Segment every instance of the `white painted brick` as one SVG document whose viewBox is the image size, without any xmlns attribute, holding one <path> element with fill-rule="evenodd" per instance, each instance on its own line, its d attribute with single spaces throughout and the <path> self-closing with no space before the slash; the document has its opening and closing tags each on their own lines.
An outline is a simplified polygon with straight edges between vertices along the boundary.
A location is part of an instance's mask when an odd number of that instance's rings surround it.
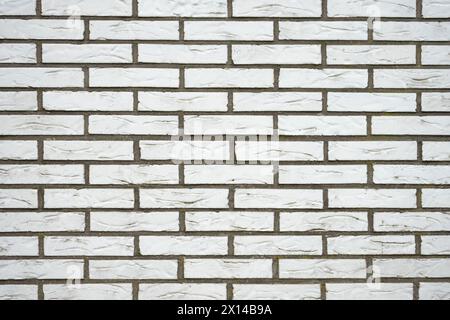
<svg viewBox="0 0 450 320">
<path fill-rule="evenodd" d="M 186 21 L 184 25 L 185 40 L 217 40 L 222 41 L 226 40 L 231 41 L 272 41 L 274 36 L 273 31 L 273 23 L 269 21 Z"/>
<path fill-rule="evenodd" d="M 38 289 L 37 285 L 0 285 L 0 300 L 38 300 Z"/>
<path fill-rule="evenodd" d="M 227 47 L 224 45 L 175 45 L 153 44 L 139 44 L 139 62 L 154 63 L 176 63 L 183 64 L 187 63 L 204 64 L 227 63 Z"/>
<path fill-rule="evenodd" d="M 422 201 L 423 207 L 428 208 L 439 208 L 441 207 L 450 208 L 450 189 L 423 189 L 422 192 Z"/>
<path fill-rule="evenodd" d="M 234 249 L 235 255 L 320 255 L 322 252 L 322 236 L 237 236 L 234 240 Z"/>
<path fill-rule="evenodd" d="M 291 141 L 253 141 L 247 142 L 238 140 L 236 143 L 236 149 L 235 149 L 237 160 L 241 161 L 245 160 L 274 161 L 287 161 L 291 160 L 302 161 L 318 161 L 323 160 L 323 142 Z"/>
<path fill-rule="evenodd" d="M 450 17 L 450 4 L 448 1 L 444 0 L 422 0 L 422 13 L 425 18 L 446 18 Z"/>
<path fill-rule="evenodd" d="M 320 300 L 320 286 L 317 284 L 269 284 L 271 285 L 263 284 L 233 284 L 233 299 L 236 300 Z"/>
<path fill-rule="evenodd" d="M 9 188 L 7 189 L 0 189 L 0 208 L 37 208 L 37 190 L 25 189 L 13 189 Z"/>
<path fill-rule="evenodd" d="M 332 284 L 326 284 L 326 296 L 327 300 L 413 300 L 413 283 L 378 283 L 374 284 L 362 283 L 334 283 Z"/>
<path fill-rule="evenodd" d="M 235 64 L 315 64 L 321 64 L 321 47 L 318 45 L 234 45 L 232 49 L 232 59 Z"/>
<path fill-rule="evenodd" d="M 320 17 L 322 12 L 321 1 L 319 0 L 306 0 L 301 2 L 294 0 L 233 0 L 233 16 L 238 17 Z"/>
<path fill-rule="evenodd" d="M 195 165 L 191 166 L 187 165 L 184 170 L 185 180 L 185 184 L 272 184 L 273 180 L 274 170 L 272 166 L 264 166 L 242 165 L 237 166 L 229 165 L 210 165 L 206 166 L 202 165 Z"/>
<path fill-rule="evenodd" d="M 419 299 L 422 300 L 450 300 L 450 284 L 448 283 L 441 283 L 443 282 L 435 283 L 436 282 L 431 283 L 427 283 L 421 282 L 419 288 Z"/>
<path fill-rule="evenodd" d="M 80 270 L 79 277 L 83 276 L 83 260 L 56 260 L 40 259 L 38 260 L 0 260 L 0 279 L 7 280 L 11 280 L 15 279 L 19 280 L 24 279 L 66 279 L 73 276 L 70 271 L 76 270 Z"/>
<path fill-rule="evenodd" d="M 403 22 L 383 21 L 374 21 L 374 40 L 404 41 L 450 41 L 450 22 L 433 22 L 425 21 L 427 22 L 417 21 L 408 21 L 408 23 Z"/>
<path fill-rule="evenodd" d="M 441 112 L 450 112 L 450 93 L 441 92 L 437 93 L 435 93 L 429 92 L 431 93 L 423 93 L 422 96 L 422 111 L 427 112 L 432 112 L 436 111 Z"/>
<path fill-rule="evenodd" d="M 178 132 L 178 118 L 175 116 L 145 116 L 141 115 L 137 116 L 107 115 L 104 116 L 100 115 L 93 115 L 89 117 L 89 133 L 94 134 L 105 134 L 128 135 L 176 135 Z"/>
<path fill-rule="evenodd" d="M 427 161 L 450 161 L 450 142 L 434 142 L 428 141 L 430 142 L 423 142 L 423 159 Z"/>
<path fill-rule="evenodd" d="M 0 237 L 0 256 L 38 256 L 38 237 Z"/>
<path fill-rule="evenodd" d="M 78 212 L 2 212 L 0 215 L 0 232 L 33 232 L 72 231 L 84 231 L 85 227 L 85 217 L 84 213 Z"/>
<path fill-rule="evenodd" d="M 345 112 L 415 112 L 416 108 L 416 94 L 392 93 L 347 93 L 341 92 L 337 93 L 331 92 L 328 95 L 328 111 Z"/>
<path fill-rule="evenodd" d="M 278 126 L 280 135 L 299 136 L 334 136 L 357 135 L 361 136 L 365 135 L 367 131 L 366 126 L 366 118 L 363 116 L 279 116 Z"/>
<path fill-rule="evenodd" d="M 81 165 L 0 165 L 0 184 L 84 184 L 84 167 Z"/>
<path fill-rule="evenodd" d="M 394 141 L 329 141 L 329 159 L 332 160 L 417 160 L 417 146 L 416 142 L 404 141 L 400 142 Z"/>
<path fill-rule="evenodd" d="M 140 189 L 140 203 L 142 208 L 228 208 L 228 189 L 188 189 Z"/>
<path fill-rule="evenodd" d="M 185 278 L 201 278 L 205 279 L 210 278 L 230 278 L 234 279 L 243 278 L 272 278 L 272 260 L 268 259 L 185 259 Z"/>
<path fill-rule="evenodd" d="M 172 159 L 175 160 L 226 160 L 230 158 L 229 149 L 229 143 L 226 141 L 140 141 L 141 159 L 164 160 Z"/>
<path fill-rule="evenodd" d="M 398 0 L 390 2 L 386 1 L 368 0 L 328 0 L 328 16 L 331 17 L 416 17 L 416 0 Z"/>
<path fill-rule="evenodd" d="M 280 74 L 280 87 L 283 88 L 363 88 L 367 87 L 368 81 L 368 74 L 367 70 L 333 69 L 281 69 Z"/>
<path fill-rule="evenodd" d="M 389 235 L 387 236 L 348 236 L 328 237 L 328 253 L 335 255 L 346 254 L 355 255 L 366 255 L 370 254 L 379 255 L 410 254 L 415 254 L 415 236 L 401 236 Z"/>
<path fill-rule="evenodd" d="M 0 86 L 3 87 L 26 88 L 36 88 L 49 87 L 53 88 L 60 87 L 83 87 L 83 80 L 84 76 L 82 70 L 78 68 L 39 68 L 29 67 L 27 68 L 0 68 Z"/>
<path fill-rule="evenodd" d="M 67 23 L 67 20 L 47 20 L 31 19 L 27 20 L 23 19 L 0 19 L 0 39 L 30 39 L 43 40 L 47 39 L 58 40 L 83 40 L 84 26 L 81 20 L 74 19 L 72 23 Z"/>
<path fill-rule="evenodd" d="M 281 212 L 280 217 L 280 230 L 283 231 L 368 231 L 368 218 L 366 212 Z"/>
<path fill-rule="evenodd" d="M 37 160 L 37 142 L 35 141 L 4 140 L 0 142 L 0 160 Z"/>
<path fill-rule="evenodd" d="M 290 165 L 288 166 L 280 166 L 279 171 L 279 180 L 280 184 L 340 184 L 363 183 L 367 183 L 367 167 L 363 165 L 332 165 L 310 166 L 294 166 Z"/>
<path fill-rule="evenodd" d="M 258 93 L 248 92 L 237 92 L 233 94 L 233 101 L 234 105 L 233 110 L 237 112 L 254 111 L 254 112 L 263 111 L 322 111 L 322 95 L 319 93 L 295 92 L 262 92 Z"/>
<path fill-rule="evenodd" d="M 29 91 L 17 92 L 10 91 L 10 92 L 6 91 L 2 91 L 0 94 L 0 111 L 33 111 L 37 109 L 37 96 L 36 92 Z"/>
<path fill-rule="evenodd" d="M 273 134 L 273 118 L 270 116 L 252 116 L 232 115 L 220 116 L 213 115 L 209 116 L 184 116 L 184 133 L 190 135 L 218 135 L 222 134 L 231 135 L 231 134 L 238 135 L 269 135 Z"/>
<path fill-rule="evenodd" d="M 372 45 L 360 45 L 346 46 L 340 45 L 336 46 L 332 45 L 327 47 L 327 63 L 330 64 L 346 65 L 371 64 L 375 65 L 380 64 L 384 65 L 415 64 L 416 60 L 416 50 L 415 46 Z"/>
<path fill-rule="evenodd" d="M 450 65 L 450 46 L 422 46 L 422 64 L 427 65 Z"/>
<path fill-rule="evenodd" d="M 0 121 L 3 125 L 0 129 L 0 135 L 79 135 L 83 134 L 84 121 L 82 116 L 38 115 L 0 115 Z"/>
<path fill-rule="evenodd" d="M 374 259 L 373 265 L 378 271 L 380 277 L 397 278 L 436 278 L 449 277 L 450 273 L 450 259 L 412 259 Z"/>
<path fill-rule="evenodd" d="M 232 211 L 228 212 L 222 211 L 216 212 L 185 212 L 185 218 L 186 230 L 189 231 L 272 231 L 274 226 L 274 214 L 271 212 L 240 212 Z"/>
<path fill-rule="evenodd" d="M 374 86 L 377 88 L 445 88 L 450 86 L 450 71 L 442 69 L 439 70 L 435 69 L 389 69 L 381 70 L 374 70 Z"/>
<path fill-rule="evenodd" d="M 96 165 L 92 165 L 90 168 L 90 183 L 95 184 L 173 184 L 177 184 L 179 180 L 178 177 L 178 166 L 172 165 Z"/>
<path fill-rule="evenodd" d="M 6 43 L 2 43 L 0 46 L 0 63 L 36 63 L 36 44 L 26 44 Z"/>
<path fill-rule="evenodd" d="M 44 200 L 46 208 L 132 208 L 134 205 L 134 195 L 132 189 L 46 189 L 44 194 L 45 200 Z"/>
<path fill-rule="evenodd" d="M 47 236 L 44 240 L 44 251 L 46 256 L 132 256 L 134 249 L 134 237 L 105 237 L 107 236 L 91 237 Z"/>
<path fill-rule="evenodd" d="M 0 0 L 0 15 L 35 15 L 36 13 L 36 0 Z"/>
<path fill-rule="evenodd" d="M 178 87 L 179 81 L 179 73 L 178 69 L 132 68 L 91 68 L 89 71 L 89 77 L 90 86 L 95 87 Z"/>
<path fill-rule="evenodd" d="M 195 236 L 141 236 L 139 239 L 141 255 L 226 255 L 228 251 L 227 241 L 228 241 L 227 237 Z"/>
<path fill-rule="evenodd" d="M 364 279 L 366 278 L 366 261 L 363 259 L 297 259 L 281 259 L 279 262 L 280 274 L 280 278 L 290 278 L 313 279 L 345 278 Z"/>
<path fill-rule="evenodd" d="M 280 21 L 279 26 L 280 31 L 279 38 L 282 40 L 367 40 L 368 36 L 367 31 L 367 22 L 363 21 L 303 21 L 299 22 L 285 21 Z"/>
<path fill-rule="evenodd" d="M 51 91 L 43 93 L 43 103 L 44 109 L 54 111 L 107 111 L 111 112 L 118 111 L 133 111 L 133 96 L 131 92 L 102 92 L 72 91 Z"/>
<path fill-rule="evenodd" d="M 375 212 L 373 222 L 375 231 L 389 232 L 392 231 L 450 231 L 450 214 L 445 212 Z"/>
<path fill-rule="evenodd" d="M 132 10 L 132 0 L 60 0 L 56 1 L 52 0 L 42 0 L 42 14 L 52 16 L 54 15 L 59 16 L 70 16 L 74 15 L 87 16 L 131 16 Z"/>
<path fill-rule="evenodd" d="M 329 192 L 329 206 L 332 208 L 416 208 L 416 190 L 408 189 L 335 189 L 331 189 Z"/>
<path fill-rule="evenodd" d="M 374 165 L 374 183 L 379 184 L 450 184 L 450 166 L 429 166 L 407 165 Z"/>
<path fill-rule="evenodd" d="M 92 279 L 177 279 L 177 260 L 91 260 L 89 264 L 89 274 Z"/>
<path fill-rule="evenodd" d="M 323 207 L 323 199 L 321 190 L 289 189 L 237 189 L 235 192 L 235 206 L 239 208 L 304 208 L 319 209 Z"/>
<path fill-rule="evenodd" d="M 83 284 L 72 286 L 68 286 L 65 284 L 46 284 L 44 287 L 44 295 L 46 300 L 132 300 L 132 284 Z"/>
<path fill-rule="evenodd" d="M 421 254 L 426 255 L 446 255 L 450 254 L 450 237 L 448 236 L 422 236 L 421 239 Z"/>
<path fill-rule="evenodd" d="M 440 116 L 433 117 L 431 116 L 413 116 L 407 117 L 390 116 L 386 117 L 372 117 L 372 130 L 374 135 L 439 135 L 441 136 L 450 135 L 450 117 Z"/>
<path fill-rule="evenodd" d="M 146 231 L 179 231 L 179 216 L 178 212 L 92 212 L 90 216 L 91 230 L 96 231 L 112 231 L 123 232 Z"/>
<path fill-rule="evenodd" d="M 227 295 L 226 292 L 226 283 L 211 283 L 206 284 L 200 283 L 184 283 L 180 284 L 176 283 L 159 283 L 155 284 L 139 284 L 139 300 L 225 300 Z"/>
<path fill-rule="evenodd" d="M 42 47 L 42 58 L 44 63 L 132 63 L 132 49 L 131 45 L 125 44 L 44 44 Z"/>
<path fill-rule="evenodd" d="M 178 21 L 136 21 L 104 20 L 102 21 L 90 21 L 90 39 L 93 40 L 179 40 L 179 25 Z"/>
<path fill-rule="evenodd" d="M 228 101 L 226 93 L 218 92 L 146 92 L 139 92 L 139 111 L 165 111 L 169 112 L 182 111 L 197 111 L 201 112 L 214 111 L 227 111 L 227 107 Z"/>
<path fill-rule="evenodd" d="M 134 156 L 133 153 L 133 143 L 130 141 L 44 141 L 44 159 L 49 160 L 101 160 L 105 161 L 110 160 L 132 160 Z"/>
<path fill-rule="evenodd" d="M 273 87 L 274 78 L 273 69 L 253 69 L 235 68 L 231 69 L 209 68 L 200 69 L 199 67 L 195 69 L 187 69 L 185 72 L 185 80 L 187 88 L 233 88 L 237 87 L 244 88 L 268 88 Z"/>
<path fill-rule="evenodd" d="M 213 0 L 215 1 L 207 0 L 151 0 L 153 1 L 138 0 L 139 6 L 138 8 L 139 16 L 152 17 L 227 17 L 227 0 Z"/>
</svg>

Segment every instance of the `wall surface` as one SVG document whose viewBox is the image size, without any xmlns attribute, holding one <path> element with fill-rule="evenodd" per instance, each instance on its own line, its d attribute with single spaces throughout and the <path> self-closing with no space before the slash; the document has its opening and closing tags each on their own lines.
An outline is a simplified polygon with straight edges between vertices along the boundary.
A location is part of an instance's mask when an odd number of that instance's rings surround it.
<svg viewBox="0 0 450 320">
<path fill-rule="evenodd" d="M 0 299 L 450 299 L 450 0 L 0 0 Z"/>
</svg>

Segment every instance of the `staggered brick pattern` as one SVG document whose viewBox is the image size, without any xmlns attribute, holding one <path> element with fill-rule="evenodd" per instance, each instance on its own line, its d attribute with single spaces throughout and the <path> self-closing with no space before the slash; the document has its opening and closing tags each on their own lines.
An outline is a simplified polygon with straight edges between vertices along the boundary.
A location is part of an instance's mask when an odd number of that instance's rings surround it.
<svg viewBox="0 0 450 320">
<path fill-rule="evenodd" d="M 450 0 L 0 0 L 0 299 L 449 299 L 450 291 Z"/>
</svg>

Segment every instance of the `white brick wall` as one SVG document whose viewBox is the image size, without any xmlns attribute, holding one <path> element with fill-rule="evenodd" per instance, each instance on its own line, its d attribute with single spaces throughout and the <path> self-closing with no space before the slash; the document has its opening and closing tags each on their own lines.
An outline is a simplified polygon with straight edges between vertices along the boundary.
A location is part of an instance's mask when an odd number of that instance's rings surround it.
<svg viewBox="0 0 450 320">
<path fill-rule="evenodd" d="M 391 300 L 450 299 L 450 1 L 439 0 L 0 0 L 0 300 L 13 299 L 225 300 L 274 299 L 386 299 Z M 66 286 L 66 281 L 80 279 L 78 286 Z"/>
</svg>

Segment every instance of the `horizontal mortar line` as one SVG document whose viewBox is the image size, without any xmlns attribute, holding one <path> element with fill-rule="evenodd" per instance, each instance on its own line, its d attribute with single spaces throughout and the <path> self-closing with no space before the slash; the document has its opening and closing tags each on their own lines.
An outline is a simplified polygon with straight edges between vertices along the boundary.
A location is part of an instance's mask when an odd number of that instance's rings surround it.
<svg viewBox="0 0 450 320">
<path fill-rule="evenodd" d="M 274 189 L 278 190 L 293 189 L 305 190 L 314 189 L 356 189 L 361 188 L 368 189 L 368 183 L 347 183 L 325 184 L 303 183 L 281 183 L 277 186 L 273 184 L 249 184 L 235 183 L 231 184 L 215 183 L 192 184 L 186 183 L 181 185 L 177 182 L 172 183 L 162 184 L 98 184 L 92 183 L 88 184 L 82 183 L 77 184 L 73 183 L 62 184 L 50 183 L 36 183 L 8 184 L 0 183 L 0 188 L 31 187 L 42 187 L 49 190 L 57 188 L 64 189 L 78 189 L 82 188 L 95 189 L 108 188 L 106 189 L 129 188 L 133 188 L 138 187 L 145 190 L 160 189 L 174 189 L 187 188 L 191 189 L 208 188 L 224 188 L 235 187 L 241 189 Z M 450 183 L 444 184 L 384 184 L 376 183 L 369 186 L 369 189 L 414 189 L 419 188 L 423 189 L 438 188 L 450 190 Z"/>
</svg>

